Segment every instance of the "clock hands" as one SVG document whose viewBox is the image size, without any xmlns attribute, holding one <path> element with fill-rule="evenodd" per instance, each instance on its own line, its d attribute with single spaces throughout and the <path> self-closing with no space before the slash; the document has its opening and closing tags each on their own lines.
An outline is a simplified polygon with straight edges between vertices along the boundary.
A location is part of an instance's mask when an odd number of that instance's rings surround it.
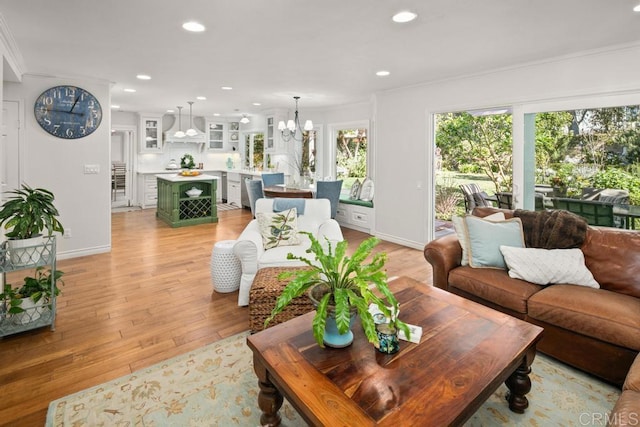
<svg viewBox="0 0 640 427">
<path fill-rule="evenodd" d="M 75 106 L 77 103 L 80 97 L 80 95 L 78 95 L 75 100 L 70 110 L 68 111 L 71 113 L 75 107 Z"/>
<path fill-rule="evenodd" d="M 47 109 L 46 111 L 54 112 L 58 112 L 75 115 L 84 116 L 84 113 L 79 113 L 65 110 L 57 109 Z"/>
</svg>

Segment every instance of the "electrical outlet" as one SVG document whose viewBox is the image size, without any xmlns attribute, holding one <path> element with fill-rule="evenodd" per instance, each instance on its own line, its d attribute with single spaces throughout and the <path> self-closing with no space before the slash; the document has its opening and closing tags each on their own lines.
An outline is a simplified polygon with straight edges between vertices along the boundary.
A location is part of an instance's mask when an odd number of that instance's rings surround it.
<svg viewBox="0 0 640 427">
<path fill-rule="evenodd" d="M 84 167 L 84 174 L 98 174 L 100 170 L 100 165 L 96 164 L 85 164 Z"/>
<path fill-rule="evenodd" d="M 68 239 L 72 238 L 71 228 L 65 228 L 64 231 L 63 237 L 66 239 Z"/>
</svg>

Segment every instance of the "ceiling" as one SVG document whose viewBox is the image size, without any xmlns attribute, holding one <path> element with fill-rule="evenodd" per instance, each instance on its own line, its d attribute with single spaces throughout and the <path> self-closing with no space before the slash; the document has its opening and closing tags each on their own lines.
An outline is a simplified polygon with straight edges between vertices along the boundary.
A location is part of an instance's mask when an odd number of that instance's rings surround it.
<svg viewBox="0 0 640 427">
<path fill-rule="evenodd" d="M 188 109 L 187 101 L 193 101 L 193 115 L 221 114 L 226 116 L 257 113 L 267 108 L 293 108 L 292 96 L 300 96 L 300 110 L 368 101 L 374 92 L 500 68 L 585 51 L 640 42 L 640 14 L 631 10 L 640 0 L 320 0 L 186 0 L 181 2 L 152 0 L 0 0 L 0 12 L 14 37 L 23 58 L 25 73 L 97 79 L 113 82 L 112 101 L 124 111 L 162 112 L 180 105 Z M 406 24 L 393 23 L 391 17 L 395 12 L 408 9 L 418 13 L 418 19 Z M 183 22 L 193 19 L 207 26 L 204 33 L 190 33 L 180 28 Z M 146 81 L 136 80 L 136 74 L 149 74 L 153 79 Z M 376 77 L 375 71 L 390 70 L 388 77 Z M 124 93 L 125 88 L 137 89 L 135 93 Z M 231 86 L 234 90 L 222 90 L 220 86 Z"/>
</svg>

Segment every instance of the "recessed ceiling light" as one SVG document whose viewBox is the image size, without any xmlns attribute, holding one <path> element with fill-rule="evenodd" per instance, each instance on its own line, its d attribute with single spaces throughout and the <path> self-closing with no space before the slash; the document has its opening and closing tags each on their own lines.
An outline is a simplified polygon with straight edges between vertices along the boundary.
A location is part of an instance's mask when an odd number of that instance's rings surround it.
<svg viewBox="0 0 640 427">
<path fill-rule="evenodd" d="M 169 109 L 165 111 L 168 113 L 174 113 L 174 110 L 173 109 Z"/>
<path fill-rule="evenodd" d="M 199 100 L 205 100 L 208 99 L 204 96 L 197 96 L 196 99 Z"/>
<path fill-rule="evenodd" d="M 261 103 L 257 102 L 255 102 L 251 105 L 257 106 L 261 106 Z"/>
<path fill-rule="evenodd" d="M 409 22 L 413 20 L 417 17 L 417 14 L 413 12 L 409 11 L 403 11 L 396 13 L 392 18 L 393 21 L 399 23 L 405 23 Z"/>
<path fill-rule="evenodd" d="M 191 21 L 183 23 L 182 27 L 186 30 L 192 32 L 203 32 L 205 29 L 204 25 L 194 21 Z"/>
<path fill-rule="evenodd" d="M 376 74 L 378 76 L 389 76 L 390 74 L 390 72 L 386 70 L 379 70 L 381 71 L 377 71 Z"/>
<path fill-rule="evenodd" d="M 640 12 L 640 4 L 636 6 L 633 9 L 634 12 Z"/>
<path fill-rule="evenodd" d="M 142 74 L 138 74 L 136 77 L 141 80 L 149 80 L 152 78 L 148 75 Z"/>
<path fill-rule="evenodd" d="M 121 107 L 118 105 L 112 104 L 110 107 L 113 109 L 118 109 Z"/>
<path fill-rule="evenodd" d="M 133 93 L 137 91 L 136 90 L 131 88 L 125 88 L 124 91 L 125 92 Z"/>
<path fill-rule="evenodd" d="M 220 116 L 220 113 L 213 113 L 213 116 L 217 116 L 216 117 Z"/>
<path fill-rule="evenodd" d="M 233 88 L 229 86 L 222 86 L 221 89 L 224 90 L 232 90 Z"/>
</svg>

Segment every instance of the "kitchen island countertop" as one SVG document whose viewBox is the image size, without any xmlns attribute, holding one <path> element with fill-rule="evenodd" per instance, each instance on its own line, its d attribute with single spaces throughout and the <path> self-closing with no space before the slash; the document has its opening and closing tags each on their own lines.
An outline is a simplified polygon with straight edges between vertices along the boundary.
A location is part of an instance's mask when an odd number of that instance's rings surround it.
<svg viewBox="0 0 640 427">
<path fill-rule="evenodd" d="M 202 174 L 195 176 L 183 176 L 179 174 L 175 173 L 173 174 L 156 174 L 157 178 L 172 182 L 178 182 L 201 181 L 205 181 L 218 180 L 219 177 L 211 175 L 206 174 Z"/>
</svg>

